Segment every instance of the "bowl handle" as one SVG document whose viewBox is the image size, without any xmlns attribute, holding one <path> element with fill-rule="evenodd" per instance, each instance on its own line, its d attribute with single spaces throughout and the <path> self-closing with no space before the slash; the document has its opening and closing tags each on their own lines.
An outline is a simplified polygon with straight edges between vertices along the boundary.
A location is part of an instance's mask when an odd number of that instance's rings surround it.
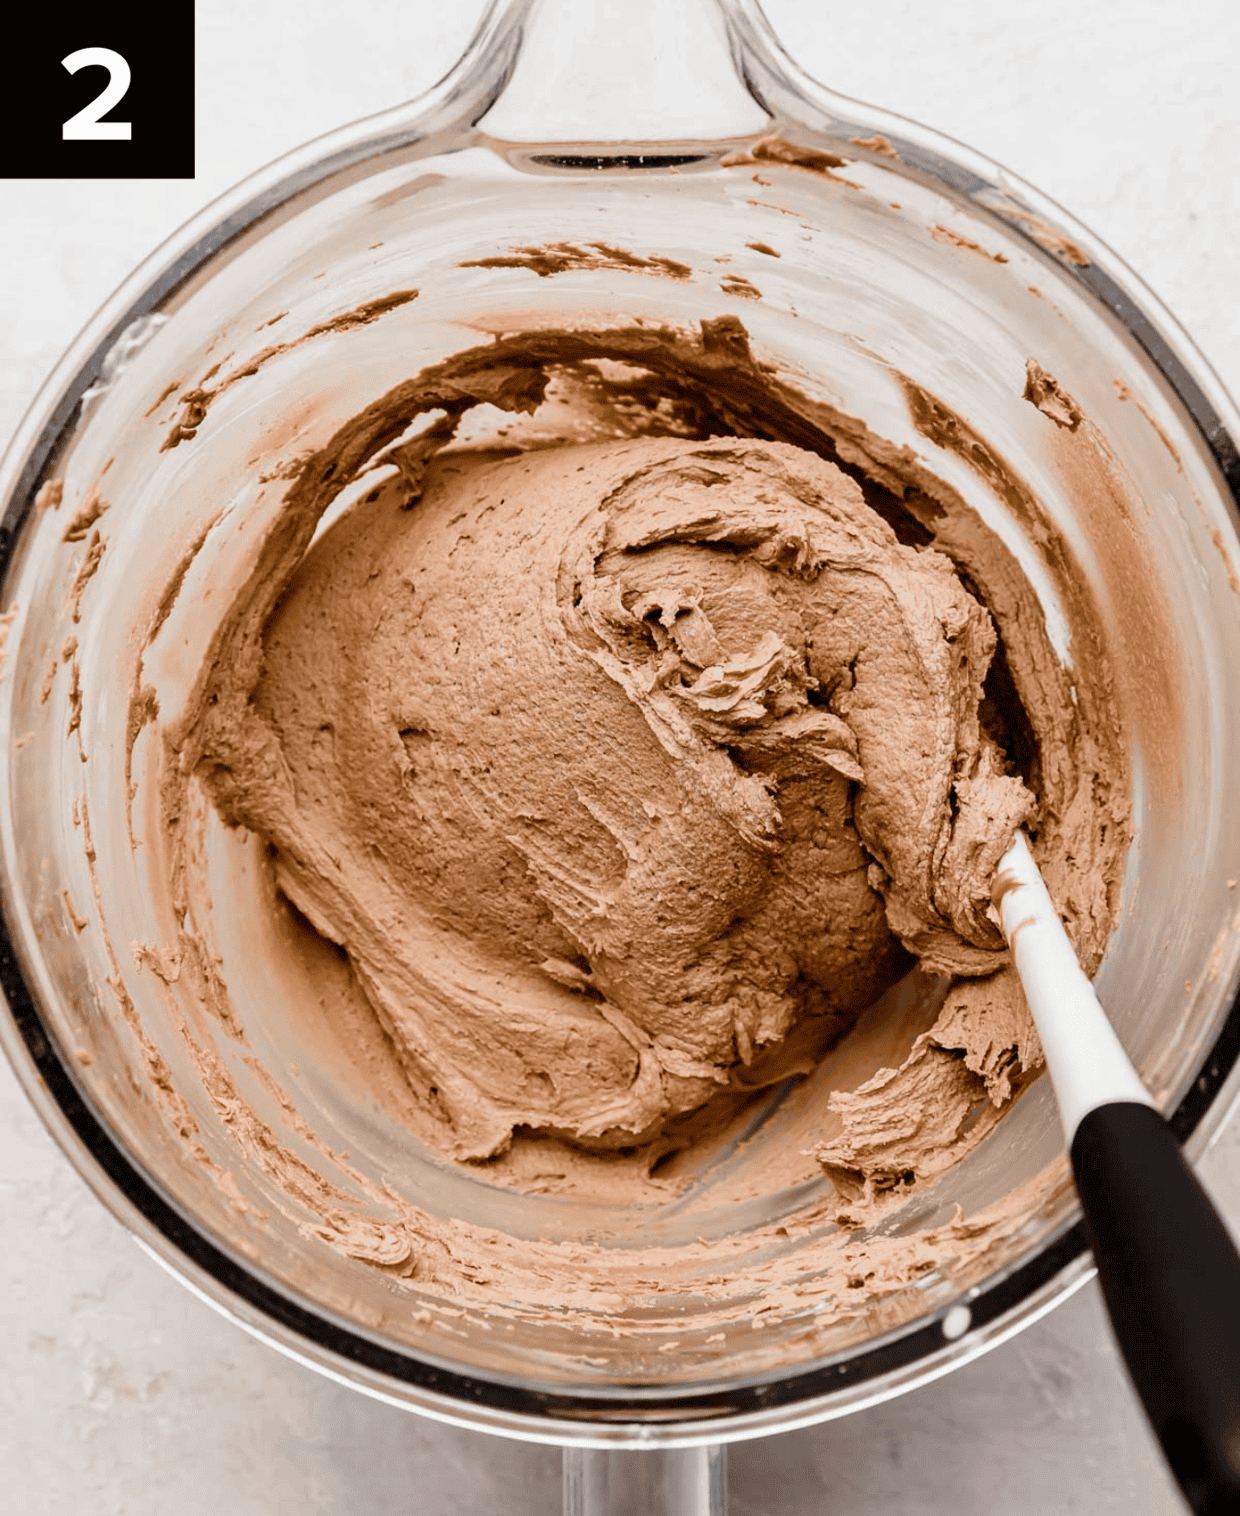
<svg viewBox="0 0 1240 1516">
<path fill-rule="evenodd" d="M 743 138 L 766 129 L 770 118 L 747 84 L 732 22 L 739 8 L 730 0 L 623 0 L 510 0 L 511 10 L 522 12 L 521 42 L 510 77 L 481 127 L 491 137 L 512 143 L 665 143 Z"/>
<path fill-rule="evenodd" d="M 727 1448 L 722 1444 L 700 1446 L 637 1448 L 587 1448 L 566 1446 L 563 1451 L 563 1516 L 727 1516 Z"/>
</svg>

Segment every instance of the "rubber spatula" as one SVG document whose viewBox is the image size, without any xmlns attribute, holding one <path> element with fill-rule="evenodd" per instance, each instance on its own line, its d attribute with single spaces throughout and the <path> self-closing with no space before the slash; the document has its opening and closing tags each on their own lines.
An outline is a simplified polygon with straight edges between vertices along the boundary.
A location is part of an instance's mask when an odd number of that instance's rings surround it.
<svg viewBox="0 0 1240 1516">
<path fill-rule="evenodd" d="M 1128 1371 L 1174 1475 L 1193 1510 L 1205 1516 L 1240 1513 L 1240 1257 L 1226 1229 L 1120 1044 L 1060 922 L 1022 831 L 1000 861 L 992 897 L 1045 1052 L 1106 1306 Z"/>
</svg>

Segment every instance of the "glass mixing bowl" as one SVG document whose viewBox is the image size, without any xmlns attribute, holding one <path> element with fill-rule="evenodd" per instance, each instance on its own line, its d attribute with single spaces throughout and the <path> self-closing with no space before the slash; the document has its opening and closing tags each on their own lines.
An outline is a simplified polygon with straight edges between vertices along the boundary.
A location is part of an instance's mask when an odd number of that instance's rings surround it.
<svg viewBox="0 0 1240 1516">
<path fill-rule="evenodd" d="M 702 1163 L 683 1199 L 642 1215 L 503 1189 L 423 1148 L 350 1077 L 346 1060 L 306 1057 L 302 999 L 264 969 L 277 951 L 256 842 L 210 825 L 196 885 L 235 1020 L 192 1005 L 159 949 L 170 923 L 149 799 L 158 728 L 137 669 L 170 720 L 201 663 L 217 607 L 253 567 L 253 543 L 279 510 L 287 471 L 378 394 L 493 332 L 551 326 L 743 320 L 756 351 L 839 415 L 857 418 L 958 490 L 1018 554 L 1041 598 L 1051 640 L 1081 682 L 1094 672 L 1068 634 L 1047 555 L 1068 543 L 1100 611 L 1130 745 L 1133 829 L 1120 917 L 1096 983 L 1146 1083 L 1194 1156 L 1221 1124 L 1236 1084 L 1240 901 L 1240 606 L 1235 408 L 1184 334 L 1112 254 L 1029 187 L 925 128 L 832 94 L 797 72 L 751 0 L 703 0 L 657 13 L 670 72 L 651 71 L 641 46 L 657 19 L 644 0 L 608 31 L 592 6 L 511 0 L 492 5 L 463 61 L 420 102 L 350 126 L 274 164 L 214 205 L 141 268 L 98 315 L 49 380 L 2 465 L 5 653 L 0 706 L 7 766 L 0 815 L 5 1050 L 47 1124 L 95 1191 L 173 1274 L 266 1341 L 363 1391 L 473 1428 L 572 1445 L 701 1444 L 773 1432 L 855 1410 L 947 1372 L 1032 1321 L 1089 1278 L 1090 1265 L 1048 1081 L 1036 1080 L 982 1144 L 881 1222 L 884 1235 L 903 1236 L 1031 1188 L 1027 1214 L 987 1252 L 841 1317 L 814 1298 L 755 1329 L 749 1316 L 716 1329 L 709 1267 L 662 1304 L 617 1297 L 610 1325 L 516 1300 L 499 1321 L 374 1267 L 391 1235 L 382 1186 L 427 1212 L 567 1249 L 605 1233 L 622 1270 L 624 1248 L 737 1237 L 787 1217 L 789 1233 L 760 1260 L 768 1275 L 794 1277 L 831 1194 L 829 1179 L 735 1197 L 779 1145 L 813 1143 L 833 1065 L 769 1097 L 745 1142 Z M 265 1132 L 370 1228 L 372 1260 L 342 1254 L 311 1207 L 299 1215 L 264 1164 Z M 1069 432 L 1023 397 L 1030 358 L 1073 397 L 1088 426 Z M 919 416 L 900 375 L 950 409 L 985 448 L 953 445 Z M 1055 530 L 1041 534 L 985 460 L 1002 456 Z M 889 1055 L 920 1009 L 908 985 L 888 1002 Z M 563 272 L 539 272 L 522 248 L 573 246 Z"/>
</svg>

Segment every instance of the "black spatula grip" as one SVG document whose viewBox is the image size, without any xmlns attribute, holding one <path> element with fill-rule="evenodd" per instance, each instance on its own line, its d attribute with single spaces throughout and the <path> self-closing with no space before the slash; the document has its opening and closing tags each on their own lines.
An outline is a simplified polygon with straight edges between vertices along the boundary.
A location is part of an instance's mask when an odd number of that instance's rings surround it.
<svg viewBox="0 0 1240 1516">
<path fill-rule="evenodd" d="M 1151 1106 L 1125 1102 L 1099 1106 L 1082 1118 L 1071 1144 L 1072 1164 L 1108 1312 L 1131 1377 L 1174 1474 L 1192 1509 L 1202 1516 L 1240 1513 L 1240 1257 L 1216 1210 L 1187 1163 L 1169 1126 Z"/>
</svg>

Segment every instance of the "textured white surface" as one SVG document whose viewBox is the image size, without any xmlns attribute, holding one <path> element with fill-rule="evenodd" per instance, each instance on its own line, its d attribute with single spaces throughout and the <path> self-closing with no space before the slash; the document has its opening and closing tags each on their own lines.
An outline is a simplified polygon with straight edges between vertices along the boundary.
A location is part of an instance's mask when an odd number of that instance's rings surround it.
<svg viewBox="0 0 1240 1516">
<path fill-rule="evenodd" d="M 310 1513 L 550 1512 L 559 1509 L 558 1453 L 443 1428 L 355 1396 L 262 1348 L 187 1294 L 141 1254 L 77 1179 L 0 1065 L 0 1509 L 18 1516 L 216 1516 L 306 1516 Z M 1240 91 L 1240 9 L 1230 0 L 1041 0 L 888 0 L 880 7 L 767 0 L 768 14 L 793 53 L 834 87 L 923 120 L 983 150 L 1048 192 L 1108 240 L 1176 312 L 1234 392 L 1240 394 Z M 100 301 L 164 235 L 241 176 L 300 141 L 420 91 L 456 57 L 480 8 L 478 0 L 198 0 L 198 178 L 191 182 L 0 182 L 0 442 L 7 439 L 47 370 Z M 915 1394 L 855 1417 L 732 1450 L 734 1516 L 914 1516 L 1115 1511 L 1166 1516 L 1182 1509 L 1135 1407 L 1092 1286 L 1004 1348 Z M 1240 1133 L 1232 1128 L 1204 1164 L 1204 1176 L 1233 1225 L 1240 1228 Z"/>
</svg>

